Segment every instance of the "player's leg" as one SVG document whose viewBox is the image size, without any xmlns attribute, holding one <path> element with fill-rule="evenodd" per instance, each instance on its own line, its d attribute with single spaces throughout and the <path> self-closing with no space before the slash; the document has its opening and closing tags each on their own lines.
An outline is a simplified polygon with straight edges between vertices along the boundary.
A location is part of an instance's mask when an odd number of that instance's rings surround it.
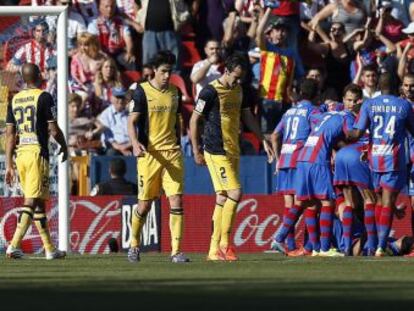
<svg viewBox="0 0 414 311">
<path fill-rule="evenodd" d="M 160 161 L 164 167 L 162 173 L 162 186 L 168 198 L 170 206 L 170 217 L 169 222 L 171 238 L 171 261 L 175 263 L 189 262 L 190 261 L 181 251 L 181 243 L 183 234 L 184 222 L 184 212 L 182 200 L 182 196 L 184 188 L 184 167 L 182 154 L 180 150 L 171 150 L 159 152 L 159 157 L 163 158 Z"/>
<path fill-rule="evenodd" d="M 320 220 L 319 224 L 320 228 L 320 236 L 321 250 L 319 256 L 326 257 L 341 257 L 345 255 L 330 247 L 331 246 L 332 226 L 334 208 L 333 204 L 331 200 L 321 200 L 321 206 L 322 204 L 320 215 Z"/>
<path fill-rule="evenodd" d="M 376 256 L 384 256 L 387 244 L 387 240 L 391 229 L 395 205 L 396 200 L 399 192 L 398 191 L 394 191 L 390 189 L 383 188 L 382 193 L 382 203 L 381 216 L 379 220 L 378 241 L 378 247 L 376 252 Z"/>
<path fill-rule="evenodd" d="M 312 254 L 315 256 L 319 254 L 320 250 L 320 245 L 318 219 L 318 209 L 316 203 L 312 200 L 307 201 L 303 201 L 302 205 L 306 206 L 304 213 L 306 229 L 308 234 L 309 241 L 312 247 Z"/>
<path fill-rule="evenodd" d="M 285 244 L 287 245 L 287 249 L 288 251 L 292 251 L 296 249 L 295 232 L 295 226 L 292 226 L 285 240 Z M 285 206 L 283 218 L 285 218 L 289 211 L 289 209 L 293 207 L 294 205 L 295 200 L 295 196 L 294 195 L 286 194 L 288 195 L 284 195 L 284 198 Z"/>
<path fill-rule="evenodd" d="M 412 234 L 414 237 L 414 196 L 410 196 L 411 210 L 411 226 Z"/>
<path fill-rule="evenodd" d="M 375 198 L 375 194 L 372 190 L 368 189 L 362 189 L 361 191 L 364 201 L 364 224 L 367 235 L 367 244 L 368 248 L 367 255 L 370 256 L 374 254 L 376 249 L 377 249 L 378 243 L 377 231 L 375 219 L 375 204 L 376 200 Z"/>
<path fill-rule="evenodd" d="M 128 260 L 131 262 L 138 262 L 140 259 L 139 252 L 140 252 L 139 248 L 141 243 L 141 232 L 146 220 L 147 215 L 151 207 L 153 199 L 157 198 L 160 194 L 161 188 L 161 170 L 162 168 L 160 164 L 153 155 L 148 152 L 142 157 L 138 157 L 137 161 L 138 183 L 138 203 L 136 208 L 134 208 L 131 219 L 131 237 L 130 248 L 128 252 Z"/>
<path fill-rule="evenodd" d="M 216 195 L 216 201 L 214 210 L 212 218 L 212 232 L 209 250 L 207 260 L 219 260 L 222 258 L 217 255 L 219 251 L 219 246 L 221 238 L 221 230 L 222 214 L 224 203 L 226 202 L 227 196 L 224 192 L 218 192 Z"/>
<path fill-rule="evenodd" d="M 345 186 L 341 188 L 344 195 L 344 205 L 343 210 L 341 214 L 341 218 L 343 230 L 344 249 L 345 255 L 351 255 L 352 237 L 352 225 L 354 204 L 353 200 L 352 187 L 350 186 Z"/>
</svg>

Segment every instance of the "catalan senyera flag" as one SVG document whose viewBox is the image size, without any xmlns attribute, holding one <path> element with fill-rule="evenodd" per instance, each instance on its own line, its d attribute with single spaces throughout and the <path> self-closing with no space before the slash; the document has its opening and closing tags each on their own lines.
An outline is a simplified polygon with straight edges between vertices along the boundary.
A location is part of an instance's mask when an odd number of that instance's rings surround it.
<svg viewBox="0 0 414 311">
<path fill-rule="evenodd" d="M 292 57 L 280 54 L 272 51 L 262 50 L 261 55 L 260 94 L 261 98 L 282 102 L 289 102 L 287 95 L 287 85 L 292 78 L 294 71 L 294 60 Z"/>
</svg>

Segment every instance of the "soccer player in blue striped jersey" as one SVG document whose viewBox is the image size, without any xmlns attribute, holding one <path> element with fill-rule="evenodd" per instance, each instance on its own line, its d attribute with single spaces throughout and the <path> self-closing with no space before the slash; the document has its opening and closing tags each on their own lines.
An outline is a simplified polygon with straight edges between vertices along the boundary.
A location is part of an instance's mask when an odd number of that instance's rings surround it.
<svg viewBox="0 0 414 311">
<path fill-rule="evenodd" d="M 340 217 L 343 225 L 343 250 L 346 255 L 350 255 L 352 250 L 352 236 L 351 232 L 353 224 L 353 209 L 355 209 L 356 203 L 353 193 L 353 188 L 358 188 L 364 200 L 364 223 L 368 238 L 369 253 L 373 255 L 377 247 L 377 236 L 375 224 L 375 194 L 372 189 L 371 174 L 367 161 L 361 160 L 362 154 L 368 147 L 368 136 L 365 135 L 356 142 L 348 145 L 340 149 L 336 154 L 335 158 L 334 181 L 334 185 L 336 189 L 344 194 L 344 207 Z M 344 120 L 345 124 L 344 130 L 348 132 L 352 131 L 356 117 L 361 107 L 363 95 L 362 90 L 358 85 L 350 84 L 344 90 L 344 95 L 343 99 L 345 110 Z"/>
<path fill-rule="evenodd" d="M 356 140 L 363 136 L 368 128 L 370 135 L 370 143 L 368 156 L 374 188 L 378 194 L 377 200 L 382 206 L 378 229 L 379 233 L 378 247 L 375 254 L 377 256 L 382 256 L 386 255 L 385 250 L 388 236 L 391 228 L 392 220 L 396 199 L 400 191 L 406 183 L 407 178 L 406 171 L 406 163 L 405 140 L 407 136 L 406 129 L 414 135 L 414 115 L 410 103 L 406 100 L 389 94 L 382 90 L 382 95 L 364 102 L 362 106 L 354 127 L 355 129 L 348 134 L 350 140 Z"/>
<path fill-rule="evenodd" d="M 330 112 L 322 114 L 320 123 L 314 127 L 299 155 L 298 160 L 295 179 L 295 192 L 299 209 L 307 208 L 305 215 L 305 221 L 312 247 L 314 256 L 330 256 L 335 257 L 344 255 L 330 248 L 331 244 L 331 235 L 333 208 L 333 200 L 335 197 L 332 181 L 332 175 L 330 161 L 334 146 L 342 140 L 345 136 L 343 128 L 344 118 L 344 112 Z M 321 203 L 320 222 L 321 237 L 320 242 L 317 227 L 317 212 L 316 205 Z M 293 213 L 289 213 L 294 223 L 298 220 Z M 276 235 L 276 241 L 281 243 L 282 235 Z"/>
<path fill-rule="evenodd" d="M 303 147 L 312 127 L 316 125 L 322 113 L 318 104 L 315 104 L 318 93 L 318 86 L 317 82 L 311 79 L 305 79 L 300 86 L 300 91 L 301 101 L 295 106 L 289 109 L 284 115 L 272 134 L 271 138 L 273 150 L 276 157 L 276 190 L 278 194 L 284 195 L 285 207 L 283 218 L 283 222 L 279 230 L 279 233 L 287 236 L 286 242 L 287 246 L 287 251 L 292 251 L 296 249 L 294 234 L 294 227 L 287 233 L 286 228 L 292 224 L 292 220 L 289 216 L 289 210 L 296 214 L 299 210 L 295 202 L 294 182 L 295 178 L 297 159 L 300 151 Z M 274 242 L 271 247 L 285 252 L 284 246 Z"/>
</svg>

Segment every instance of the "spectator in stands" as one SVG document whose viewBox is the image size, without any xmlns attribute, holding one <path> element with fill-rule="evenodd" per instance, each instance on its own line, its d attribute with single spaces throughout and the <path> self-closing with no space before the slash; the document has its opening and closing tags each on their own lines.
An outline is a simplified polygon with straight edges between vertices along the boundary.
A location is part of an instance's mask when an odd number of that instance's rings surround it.
<svg viewBox="0 0 414 311">
<path fill-rule="evenodd" d="M 99 4 L 99 17 L 88 25 L 88 32 L 98 36 L 102 50 L 109 55 L 114 58 L 121 69 L 130 70 L 137 70 L 138 67 L 136 62 L 136 58 L 134 54 L 134 43 L 131 36 L 131 31 L 129 27 L 119 15 L 116 15 L 116 4 L 115 0 L 101 0 Z"/>
<path fill-rule="evenodd" d="M 381 1 L 381 7 L 379 10 L 379 19 L 376 28 L 376 33 L 381 33 L 389 40 L 394 43 L 400 42 L 403 38 L 402 30 L 404 27 L 404 23 L 400 20 L 393 17 L 391 13 L 392 11 L 392 5 L 391 1 Z"/>
<path fill-rule="evenodd" d="M 130 26 L 132 28 L 138 33 L 143 33 L 144 29 L 142 25 L 137 21 L 138 12 L 141 6 L 140 4 L 141 0 L 116 0 L 117 12 L 119 14 L 122 16 L 126 24 Z"/>
<path fill-rule="evenodd" d="M 127 126 L 128 112 L 126 108 L 128 102 L 125 98 L 127 91 L 121 87 L 113 87 L 111 94 L 111 105 L 104 110 L 98 117 L 98 127 L 91 132 L 94 137 L 97 133 L 101 133 L 101 139 L 104 146 L 106 155 L 123 155 L 127 156 L 132 155 L 132 146 L 128 137 Z"/>
<path fill-rule="evenodd" d="M 92 0 L 72 0 L 72 5 L 75 10 L 82 16 L 84 20 L 86 25 L 88 25 L 97 18 L 98 18 L 99 14 L 97 5 L 98 1 Z"/>
<path fill-rule="evenodd" d="M 396 48 L 397 46 L 397 56 L 399 60 L 402 56 L 402 53 L 407 45 L 410 44 L 410 47 L 406 53 L 406 56 L 408 60 L 410 60 L 414 58 L 414 22 L 411 22 L 408 26 L 401 31 L 408 36 L 407 37 L 407 38 L 397 43 Z"/>
<path fill-rule="evenodd" d="M 327 35 L 323 29 L 318 25 L 313 29 L 304 27 L 308 30 L 310 30 L 308 38 L 308 48 L 312 50 L 317 54 L 323 57 L 326 68 L 326 82 L 327 86 L 333 88 L 337 94 L 341 94 L 346 85 L 350 84 L 349 69 L 352 58 L 352 53 L 348 47 L 344 42 L 345 32 L 345 26 L 341 23 L 335 22 L 331 24 L 329 35 Z M 317 33 L 322 40 L 322 42 L 316 43 L 316 35 Z"/>
<path fill-rule="evenodd" d="M 363 89 L 363 98 L 364 100 L 376 97 L 382 94 L 378 87 L 378 75 L 377 68 L 375 64 L 363 66 L 361 64 L 359 67 L 358 72 L 353 82 L 358 85 L 360 85 L 362 81 Z M 359 54 L 357 57 L 359 58 Z"/>
<path fill-rule="evenodd" d="M 330 102 L 337 102 L 339 99 L 338 95 L 333 87 L 326 86 L 326 73 L 322 68 L 318 67 L 314 66 L 316 67 L 310 67 L 307 72 L 306 77 L 307 79 L 311 79 L 316 81 L 317 83 L 318 81 L 319 94 L 317 97 L 316 102 L 321 103 L 319 104 L 324 104 L 324 103 L 329 105 Z"/>
<path fill-rule="evenodd" d="M 40 69 L 43 77 L 46 77 L 47 71 L 47 61 L 56 55 L 56 50 L 51 46 L 47 44 L 46 40 L 49 29 L 48 24 L 42 21 L 36 25 L 32 31 L 33 39 L 19 48 L 10 61 L 8 65 L 8 70 L 13 72 L 17 72 L 24 63 L 33 63 L 37 65 Z"/>
<path fill-rule="evenodd" d="M 411 49 L 414 45 L 414 43 L 408 42 L 405 46 L 401 56 L 399 60 L 398 67 L 398 77 L 402 80 L 405 75 L 408 74 L 414 74 L 414 59 L 408 57 L 408 54 Z"/>
<path fill-rule="evenodd" d="M 92 119 L 80 116 L 80 114 L 82 107 L 82 98 L 78 94 L 70 93 L 68 99 L 69 107 L 68 111 L 69 121 L 69 137 L 68 141 L 69 153 L 72 155 L 82 155 L 81 149 L 91 145 L 89 142 L 87 145 L 88 138 L 88 134 L 93 131 L 95 127 L 94 120 Z M 96 142 L 94 145 L 97 146 Z"/>
<path fill-rule="evenodd" d="M 85 99 L 90 92 L 97 73 L 101 67 L 106 57 L 104 53 L 100 51 L 98 39 L 97 37 L 88 33 L 82 33 L 78 38 L 78 49 L 76 54 L 72 57 L 71 64 L 71 75 L 72 79 L 71 84 L 72 91 L 73 91 L 79 94 Z"/>
<path fill-rule="evenodd" d="M 138 15 L 139 22 L 144 28 L 144 33 L 142 41 L 142 48 L 143 52 L 142 63 L 147 63 L 161 50 L 170 50 L 177 58 L 177 69 L 181 68 L 180 67 L 179 47 L 180 43 L 179 32 L 181 28 L 186 22 L 191 17 L 184 0 L 141 0 L 142 7 Z"/>
<path fill-rule="evenodd" d="M 321 21 L 331 17 L 333 23 L 340 23 L 344 25 L 345 29 L 345 34 L 348 34 L 355 30 L 355 29 L 363 27 L 366 19 L 366 12 L 364 7 L 359 1 L 355 0 L 338 0 L 340 1 L 335 1 L 325 6 L 322 10 L 317 13 L 310 23 L 310 27 L 315 30 L 318 25 Z"/>
<path fill-rule="evenodd" d="M 88 100 L 94 103 L 97 108 L 92 109 L 95 113 L 98 109 L 99 112 L 110 104 L 110 100 L 111 96 L 112 88 L 122 86 L 120 77 L 120 73 L 114 60 L 109 57 L 105 59 L 96 75 L 95 76 L 93 97 Z"/>
<path fill-rule="evenodd" d="M 130 90 L 134 90 L 137 88 L 138 84 L 148 81 L 153 78 L 154 74 L 154 69 L 152 64 L 150 63 L 146 64 L 145 64 L 142 66 L 141 77 L 139 80 L 131 84 L 129 87 Z"/>
<path fill-rule="evenodd" d="M 238 15 L 243 23 L 250 24 L 254 21 L 256 15 L 260 12 L 262 8 L 260 2 L 260 0 L 235 0 L 235 7 L 238 13 Z"/>
<path fill-rule="evenodd" d="M 260 74 L 260 96 L 262 100 L 262 131 L 266 133 L 271 133 L 279 121 L 284 111 L 288 109 L 292 101 L 292 91 L 294 72 L 298 78 L 304 76 L 304 70 L 299 55 L 286 46 L 286 40 L 289 30 L 289 26 L 281 20 L 271 24 L 265 32 L 264 29 L 271 13 L 271 8 L 266 8 L 263 18 L 260 21 L 257 31 L 256 42 L 261 51 L 261 68 L 263 68 Z"/>
<path fill-rule="evenodd" d="M 201 90 L 212 81 L 220 77 L 222 73 L 221 63 L 220 44 L 218 41 L 212 39 L 207 41 L 204 50 L 206 57 L 204 60 L 201 60 L 194 64 L 191 74 L 190 78 L 193 84 L 195 84 L 196 94 L 196 99 Z"/>
<path fill-rule="evenodd" d="M 125 162 L 120 156 L 116 158 L 111 160 L 109 170 L 110 176 L 110 180 L 96 184 L 92 190 L 90 194 L 91 196 L 102 195 L 137 195 L 138 189 L 137 185 L 125 179 L 125 175 L 127 171 L 127 166 Z"/>
</svg>

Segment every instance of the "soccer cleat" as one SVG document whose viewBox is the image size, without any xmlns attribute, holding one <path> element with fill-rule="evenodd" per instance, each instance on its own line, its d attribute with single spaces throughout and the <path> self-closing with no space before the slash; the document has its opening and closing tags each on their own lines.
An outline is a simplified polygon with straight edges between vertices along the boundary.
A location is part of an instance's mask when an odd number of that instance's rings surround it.
<svg viewBox="0 0 414 311">
<path fill-rule="evenodd" d="M 222 256 L 221 252 L 217 251 L 215 252 L 209 252 L 209 253 L 206 258 L 207 261 L 225 261 L 225 257 Z"/>
<path fill-rule="evenodd" d="M 385 250 L 380 247 L 378 247 L 375 253 L 375 257 L 384 257 L 389 255 Z"/>
<path fill-rule="evenodd" d="M 319 257 L 320 256 L 320 252 L 318 251 L 313 250 L 311 256 L 314 257 Z"/>
<path fill-rule="evenodd" d="M 23 251 L 19 248 L 15 248 L 10 245 L 9 245 L 6 251 L 6 257 L 12 259 L 21 259 L 25 256 L 24 255 Z"/>
<path fill-rule="evenodd" d="M 140 260 L 140 251 L 138 247 L 131 247 L 128 251 L 128 255 L 127 257 L 129 262 L 134 263 L 139 262 Z"/>
<path fill-rule="evenodd" d="M 274 251 L 281 252 L 279 253 L 286 254 L 287 252 L 285 246 L 283 244 L 279 242 L 274 239 L 273 240 L 271 243 L 270 249 Z"/>
<path fill-rule="evenodd" d="M 181 252 L 171 256 L 171 262 L 174 263 L 186 263 L 190 262 L 190 259 L 184 255 L 185 254 Z"/>
<path fill-rule="evenodd" d="M 405 257 L 409 257 L 414 258 L 414 250 L 411 251 L 411 252 L 403 256 Z"/>
<path fill-rule="evenodd" d="M 224 248 L 220 248 L 218 255 L 221 259 L 221 260 L 232 261 L 236 261 L 238 260 L 238 256 L 237 256 L 233 247 L 227 246 L 229 247 Z"/>
<path fill-rule="evenodd" d="M 46 260 L 62 259 L 66 257 L 66 252 L 64 251 L 58 250 L 60 249 L 55 249 L 54 251 L 50 252 L 47 251 L 45 252 L 46 256 Z"/>
<path fill-rule="evenodd" d="M 312 255 L 312 252 L 306 250 L 306 249 L 302 247 L 291 251 L 286 252 L 287 256 L 291 257 L 295 257 L 308 256 Z"/>
<path fill-rule="evenodd" d="M 327 251 L 320 251 L 319 256 L 322 257 L 344 257 L 345 255 L 343 253 L 339 252 L 334 248 L 332 248 Z"/>
</svg>

